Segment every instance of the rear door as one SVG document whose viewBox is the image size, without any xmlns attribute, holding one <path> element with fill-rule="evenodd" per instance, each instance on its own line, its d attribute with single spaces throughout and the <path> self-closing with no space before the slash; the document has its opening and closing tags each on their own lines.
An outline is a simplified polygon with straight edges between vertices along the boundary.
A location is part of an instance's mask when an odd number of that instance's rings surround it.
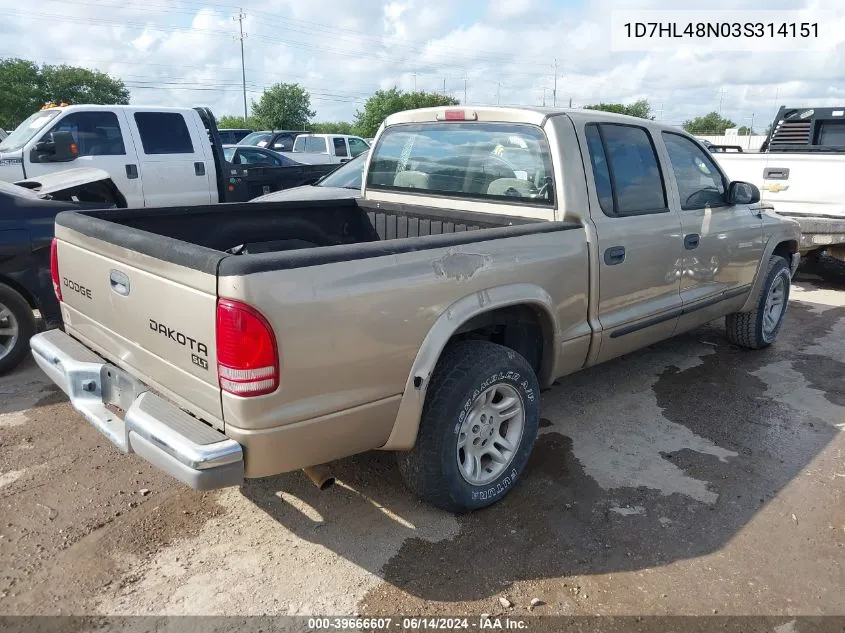
<svg viewBox="0 0 845 633">
<path fill-rule="evenodd" d="M 69 111 L 44 133 L 42 137 L 52 132 L 70 132 L 78 146 L 78 157 L 72 163 L 27 163 L 26 170 L 29 178 L 74 168 L 97 168 L 105 170 L 110 176 L 126 199 L 129 207 L 139 207 L 144 205 L 144 196 L 138 169 L 138 159 L 129 126 L 124 111 L 90 110 L 90 111 Z"/>
<path fill-rule="evenodd" d="M 57 221 L 56 229 L 58 264 L 62 295 L 62 316 L 66 331 L 82 341 L 113 363 L 136 375 L 146 383 L 210 422 L 222 425 L 215 345 L 216 309 L 216 265 L 220 258 L 208 257 L 203 270 L 162 261 L 109 242 L 107 235 L 94 239 L 83 234 L 84 226 L 72 231 Z"/>
<path fill-rule="evenodd" d="M 584 128 L 587 157 L 592 170 L 591 215 L 598 236 L 599 280 L 598 316 L 602 329 L 602 338 L 597 361 L 606 360 L 671 336 L 677 323 L 681 308 L 680 285 L 682 251 L 680 219 L 678 213 L 669 207 L 663 172 L 651 133 L 645 127 L 604 123 L 589 123 Z"/>
<path fill-rule="evenodd" d="M 338 158 L 340 162 L 346 162 L 350 159 L 349 152 L 347 148 L 347 142 L 344 137 L 336 136 L 331 139 L 333 147 L 333 155 Z"/>
<path fill-rule="evenodd" d="M 144 184 L 145 206 L 154 207 L 173 205 L 195 205 L 208 204 L 216 201 L 216 185 L 213 179 L 215 167 L 206 148 L 210 147 L 205 130 L 198 127 L 198 117 L 187 117 L 181 112 L 137 108 L 127 112 L 139 152 L 141 177 Z"/>
</svg>

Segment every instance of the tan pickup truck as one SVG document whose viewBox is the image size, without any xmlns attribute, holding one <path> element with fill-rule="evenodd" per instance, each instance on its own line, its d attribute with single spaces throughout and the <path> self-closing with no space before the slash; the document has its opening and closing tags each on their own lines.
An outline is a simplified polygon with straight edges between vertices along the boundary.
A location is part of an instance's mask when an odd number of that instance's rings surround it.
<svg viewBox="0 0 845 633">
<path fill-rule="evenodd" d="M 412 491 L 436 506 L 459 513 L 497 502 L 518 483 L 538 431 L 541 390 L 558 378 L 724 316 L 730 341 L 754 349 L 773 342 L 786 311 L 791 275 L 798 263 L 798 226 L 760 206 L 755 186 L 728 180 L 703 145 L 679 130 L 652 122 L 593 111 L 469 107 L 421 109 L 388 117 L 367 160 L 361 199 L 73 212 L 58 215 L 51 269 L 65 328 L 36 335 L 31 344 L 37 363 L 69 396 L 74 407 L 122 450 L 136 453 L 194 488 L 208 489 L 320 464 L 371 449 L 397 451 L 401 474 Z"/>
</svg>

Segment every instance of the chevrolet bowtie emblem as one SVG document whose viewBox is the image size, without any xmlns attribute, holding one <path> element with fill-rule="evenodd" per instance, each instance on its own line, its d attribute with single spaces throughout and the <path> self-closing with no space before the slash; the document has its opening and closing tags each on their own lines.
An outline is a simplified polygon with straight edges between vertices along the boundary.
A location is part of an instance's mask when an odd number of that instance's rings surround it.
<svg viewBox="0 0 845 633">
<path fill-rule="evenodd" d="M 776 193 L 787 190 L 789 187 L 789 185 L 785 185 L 778 183 L 768 184 L 763 186 L 764 190 L 774 193 Z"/>
</svg>

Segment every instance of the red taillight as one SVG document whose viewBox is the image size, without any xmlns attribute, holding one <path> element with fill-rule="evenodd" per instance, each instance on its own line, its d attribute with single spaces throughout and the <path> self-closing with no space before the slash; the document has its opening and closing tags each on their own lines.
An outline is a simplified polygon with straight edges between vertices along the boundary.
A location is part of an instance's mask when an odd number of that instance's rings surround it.
<svg viewBox="0 0 845 633">
<path fill-rule="evenodd" d="M 53 238 L 50 251 L 50 264 L 51 276 L 54 292 L 59 302 L 62 302 L 62 295 L 59 274 L 57 250 L 57 240 Z"/>
<path fill-rule="evenodd" d="M 279 363 L 275 337 L 270 325 L 264 317 L 252 307 L 236 301 L 220 299 L 217 304 L 216 323 L 216 337 L 218 372 L 219 383 L 222 390 L 235 395 L 244 396 L 255 396 L 273 392 L 279 386 Z"/>
<path fill-rule="evenodd" d="M 444 116 L 445 120 L 449 121 L 452 120 L 465 120 L 466 118 L 465 112 L 462 110 L 446 110 Z"/>
</svg>

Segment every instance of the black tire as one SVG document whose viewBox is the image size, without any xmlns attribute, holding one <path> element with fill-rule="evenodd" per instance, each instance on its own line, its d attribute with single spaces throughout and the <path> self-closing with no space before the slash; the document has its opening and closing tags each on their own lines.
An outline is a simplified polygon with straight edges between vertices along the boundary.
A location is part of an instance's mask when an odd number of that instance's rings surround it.
<svg viewBox="0 0 845 633">
<path fill-rule="evenodd" d="M 0 314 L 4 307 L 10 311 L 17 324 L 18 332 L 16 341 L 9 352 L 0 351 L 0 374 L 10 371 L 16 367 L 25 357 L 29 351 L 29 340 L 36 331 L 36 323 L 33 311 L 29 304 L 18 292 L 6 285 L 0 283 Z M 4 343 L 9 339 L 4 336 L 0 341 Z M 3 326 L 5 319 L 0 322 L 0 330 Z"/>
<path fill-rule="evenodd" d="M 416 444 L 411 451 L 397 454 L 400 471 L 408 487 L 422 499 L 443 510 L 459 513 L 486 507 L 501 499 L 512 489 L 523 472 L 538 432 L 540 412 L 540 390 L 536 376 L 526 359 L 509 348 L 485 341 L 466 340 L 452 344 L 444 352 L 433 373 L 425 402 Z M 515 390 L 521 399 L 524 415 L 522 433 L 508 464 L 497 478 L 482 485 L 474 485 L 468 482 L 461 473 L 458 461 L 458 438 L 464 417 L 478 395 L 494 385 L 505 385 Z"/>
<path fill-rule="evenodd" d="M 782 256 L 772 256 L 767 265 L 765 272 L 765 281 L 755 301 L 754 307 L 751 311 L 734 313 L 727 315 L 725 321 L 727 338 L 734 344 L 751 349 L 760 349 L 769 345 L 775 340 L 782 324 L 787 310 L 791 281 L 789 264 Z M 765 306 L 767 298 L 771 289 L 779 280 L 783 280 L 785 291 L 783 309 L 773 330 L 766 332 L 764 326 Z"/>
</svg>

